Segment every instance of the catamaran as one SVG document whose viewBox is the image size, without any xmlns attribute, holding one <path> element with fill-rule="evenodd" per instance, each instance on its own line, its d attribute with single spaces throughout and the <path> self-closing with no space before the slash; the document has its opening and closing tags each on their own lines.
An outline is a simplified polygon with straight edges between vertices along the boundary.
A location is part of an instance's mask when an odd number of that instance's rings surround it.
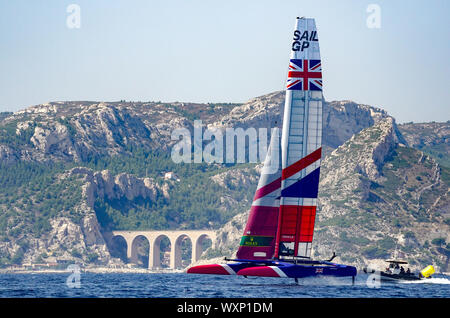
<svg viewBox="0 0 450 318">
<path fill-rule="evenodd" d="M 353 281 L 357 273 L 356 267 L 331 262 L 333 258 L 326 260 L 312 260 L 311 252 L 316 214 L 321 160 L 323 81 L 318 36 L 314 18 L 297 18 L 294 30 L 286 86 L 286 93 L 281 140 L 275 130 L 272 134 L 267 154 L 242 238 L 235 259 L 226 259 L 227 264 L 214 264 L 193 266 L 186 271 L 190 274 L 209 274 L 271 277 L 300 278 L 319 275 L 328 276 L 352 277 Z"/>
</svg>

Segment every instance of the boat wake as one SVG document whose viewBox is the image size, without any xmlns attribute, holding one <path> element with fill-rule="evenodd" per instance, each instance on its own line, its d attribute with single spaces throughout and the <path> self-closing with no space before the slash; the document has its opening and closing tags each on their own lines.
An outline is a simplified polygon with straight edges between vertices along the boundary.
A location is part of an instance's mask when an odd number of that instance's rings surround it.
<svg viewBox="0 0 450 318">
<path fill-rule="evenodd" d="M 320 276 L 315 276 L 313 277 L 307 277 L 299 279 L 298 283 L 296 283 L 292 280 L 288 280 L 288 279 L 283 282 L 278 282 L 278 278 L 254 277 L 247 277 L 244 281 L 240 283 L 241 286 L 250 287 L 266 287 L 270 286 L 275 287 L 294 287 L 317 286 L 352 286 L 352 281 L 350 278 L 346 277 Z M 362 285 L 365 283 L 357 277 L 355 281 L 355 285 Z"/>
<path fill-rule="evenodd" d="M 448 278 L 438 277 L 436 278 L 424 279 L 416 281 L 402 281 L 402 283 L 409 284 L 439 284 L 450 285 L 450 279 Z"/>
</svg>

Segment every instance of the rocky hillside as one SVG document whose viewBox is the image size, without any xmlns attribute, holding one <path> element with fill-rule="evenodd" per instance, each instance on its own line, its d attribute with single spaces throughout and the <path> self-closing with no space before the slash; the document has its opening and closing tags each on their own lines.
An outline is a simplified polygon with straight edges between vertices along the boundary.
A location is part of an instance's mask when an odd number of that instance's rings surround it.
<svg viewBox="0 0 450 318">
<path fill-rule="evenodd" d="M 141 147 L 148 149 L 168 150 L 171 144 L 170 137 L 171 132 L 174 127 L 192 127 L 194 116 L 207 122 L 228 111 L 233 105 L 215 105 L 174 103 L 168 104 L 151 102 L 147 103 L 121 102 L 105 103 L 83 102 L 54 102 L 33 106 L 5 117 L 1 120 L 0 139 L 0 161 L 9 162 L 21 160 L 36 161 L 40 162 L 49 160 L 83 162 L 103 156 L 112 156 L 131 152 L 131 147 Z"/>
<path fill-rule="evenodd" d="M 104 157 L 130 153 L 137 147 L 149 150 L 169 151 L 176 141 L 171 140 L 172 129 L 183 127 L 192 130 L 195 118 L 201 120 L 205 127 L 255 128 L 280 126 L 284 103 L 284 92 L 277 92 L 255 98 L 244 104 L 215 104 L 136 102 L 54 102 L 33 106 L 15 113 L 4 113 L 0 118 L 0 162 L 7 163 L 22 161 L 42 162 L 46 161 L 87 162 Z M 326 149 L 333 149 L 340 145 L 357 132 L 388 116 L 383 110 L 365 105 L 360 105 L 350 101 L 324 102 L 324 145 Z"/>
<path fill-rule="evenodd" d="M 324 101 L 323 106 L 323 143 L 324 153 L 326 154 L 342 144 L 355 134 L 381 120 L 390 116 L 385 111 L 375 107 L 361 104 L 357 104 L 351 101 L 336 101 L 328 102 Z M 284 102 L 284 92 L 276 92 L 270 94 L 255 98 L 244 104 L 233 108 L 230 112 L 208 127 L 240 127 L 244 128 L 251 127 L 281 127 L 283 114 Z"/>
<path fill-rule="evenodd" d="M 404 137 L 407 145 L 420 150 L 434 157 L 441 164 L 450 167 L 450 121 L 439 123 L 434 122 L 428 123 L 409 123 L 398 125 L 399 129 Z"/>
<path fill-rule="evenodd" d="M 272 127 L 281 125 L 284 100 L 284 92 L 276 92 L 249 100 L 243 104 L 213 104 L 145 102 L 55 102 L 33 106 L 17 113 L 0 113 L 0 265 L 29 262 L 48 262 L 53 259 L 66 259 L 89 264 L 121 264 L 111 254 L 110 230 L 205 228 L 219 229 L 220 246 L 208 252 L 208 256 L 229 255 L 236 248 L 257 183 L 260 165 L 250 164 L 176 164 L 169 158 L 174 141 L 170 138 L 174 128 L 186 127 L 192 132 L 194 119 L 200 119 L 205 127 L 227 128 Z M 333 249 L 346 261 L 358 264 L 381 257 L 396 248 L 375 236 L 390 232 L 389 239 L 398 239 L 398 249 L 412 248 L 410 255 L 443 263 L 448 249 L 439 237 L 448 242 L 448 237 L 440 232 L 448 233 L 448 172 L 434 159 L 411 147 L 421 147 L 410 127 L 402 124 L 398 130 L 393 118 L 380 109 L 347 101 L 324 102 L 324 147 L 326 156 L 322 176 L 319 220 L 316 235 L 318 246 L 315 251 L 317 257 L 327 256 Z M 368 232 L 360 225 L 358 233 L 356 221 L 368 216 L 373 229 Z M 440 140 L 433 143 L 434 149 L 448 149 L 436 145 L 448 142 L 448 132 L 444 131 Z M 354 222 L 351 233 L 346 222 Z M 355 239 L 364 238 L 369 241 L 357 243 Z M 403 241 L 418 243 L 412 247 Z M 167 178 L 167 171 L 176 176 Z"/>
</svg>

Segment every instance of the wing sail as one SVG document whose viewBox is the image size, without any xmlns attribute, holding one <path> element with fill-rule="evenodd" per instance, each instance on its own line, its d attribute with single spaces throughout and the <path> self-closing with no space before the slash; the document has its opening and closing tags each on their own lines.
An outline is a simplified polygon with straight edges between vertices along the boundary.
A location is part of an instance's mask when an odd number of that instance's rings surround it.
<svg viewBox="0 0 450 318">
<path fill-rule="evenodd" d="M 278 219 L 277 236 L 274 253 L 275 258 L 293 256 L 310 257 L 315 221 L 320 171 L 322 126 L 322 70 L 317 32 L 314 19 L 298 18 L 295 26 L 288 73 L 281 145 L 282 153 L 282 167 L 280 209 Z"/>
</svg>

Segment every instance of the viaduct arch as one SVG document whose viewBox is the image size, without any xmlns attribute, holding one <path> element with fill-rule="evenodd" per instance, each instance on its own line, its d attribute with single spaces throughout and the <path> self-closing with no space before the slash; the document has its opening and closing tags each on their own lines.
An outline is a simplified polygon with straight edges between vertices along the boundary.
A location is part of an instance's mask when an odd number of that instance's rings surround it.
<svg viewBox="0 0 450 318">
<path fill-rule="evenodd" d="M 203 230 L 189 230 L 185 231 L 112 231 L 113 238 L 120 236 L 126 241 L 127 247 L 127 257 L 130 262 L 135 263 L 137 262 L 137 247 L 136 241 L 142 237 L 148 240 L 150 248 L 149 254 L 148 267 L 150 269 L 161 268 L 160 255 L 160 247 L 161 241 L 165 236 L 169 239 L 171 247 L 170 254 L 170 269 L 182 268 L 181 248 L 181 244 L 184 238 L 189 238 L 192 244 L 191 263 L 198 261 L 203 251 L 202 246 L 203 241 L 208 238 L 212 241 L 212 245 L 214 246 L 216 239 L 216 233 L 213 231 Z"/>
</svg>

